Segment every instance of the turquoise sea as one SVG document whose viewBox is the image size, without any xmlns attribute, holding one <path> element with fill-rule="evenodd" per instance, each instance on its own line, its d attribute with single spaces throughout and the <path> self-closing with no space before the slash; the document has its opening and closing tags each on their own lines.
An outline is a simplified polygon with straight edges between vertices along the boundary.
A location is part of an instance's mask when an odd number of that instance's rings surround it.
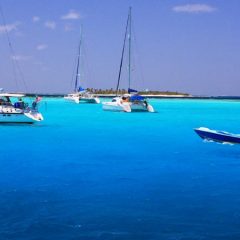
<svg viewBox="0 0 240 240">
<path fill-rule="evenodd" d="M 101 105 L 75 104 L 59 99 L 43 99 L 40 108 L 45 118 L 44 123 L 28 126 L 0 126 L 1 135 L 0 176 L 0 240 L 166 240 L 240 240 L 240 146 L 204 142 L 193 132 L 193 128 L 202 126 L 240 134 L 240 102 L 223 100 L 150 100 L 158 113 L 128 113 L 104 112 Z"/>
</svg>

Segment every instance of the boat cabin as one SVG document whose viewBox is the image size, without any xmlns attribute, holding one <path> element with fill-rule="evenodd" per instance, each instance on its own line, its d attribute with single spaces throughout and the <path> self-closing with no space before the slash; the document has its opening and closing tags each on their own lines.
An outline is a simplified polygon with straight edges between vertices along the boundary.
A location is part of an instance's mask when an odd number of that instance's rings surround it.
<svg viewBox="0 0 240 240">
<path fill-rule="evenodd" d="M 11 106 L 17 108 L 24 108 L 25 106 L 24 102 L 22 101 L 22 97 L 26 96 L 23 94 L 16 94 L 4 93 L 0 93 L 0 106 Z M 18 101 L 13 104 L 11 100 L 11 98 L 18 98 Z"/>
</svg>

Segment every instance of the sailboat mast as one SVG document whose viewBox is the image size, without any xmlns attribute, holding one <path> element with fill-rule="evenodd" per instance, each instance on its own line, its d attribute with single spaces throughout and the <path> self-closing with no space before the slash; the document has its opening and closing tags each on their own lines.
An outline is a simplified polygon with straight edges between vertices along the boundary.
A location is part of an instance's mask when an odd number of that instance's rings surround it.
<svg viewBox="0 0 240 240">
<path fill-rule="evenodd" d="M 116 91 L 116 95 L 118 95 L 120 81 L 122 68 L 123 61 L 125 49 L 126 42 L 128 29 L 129 23 L 129 19 L 130 21 L 129 17 L 131 16 L 128 15 L 127 21 L 126 28 L 124 36 L 124 41 L 122 50 L 121 59 L 119 71 L 117 85 Z"/>
<path fill-rule="evenodd" d="M 128 88 L 132 87 L 130 86 L 131 80 L 131 20 L 132 22 L 131 15 L 131 6 L 129 9 L 129 33 L 128 33 L 129 49 L 128 58 L 129 56 L 128 63 Z"/>
<path fill-rule="evenodd" d="M 80 38 L 78 49 L 77 62 L 76 76 L 75 81 L 74 91 L 77 92 L 78 90 L 78 83 L 80 79 L 80 73 L 79 69 L 80 63 L 81 52 L 82 42 L 82 27 L 81 25 Z"/>
</svg>

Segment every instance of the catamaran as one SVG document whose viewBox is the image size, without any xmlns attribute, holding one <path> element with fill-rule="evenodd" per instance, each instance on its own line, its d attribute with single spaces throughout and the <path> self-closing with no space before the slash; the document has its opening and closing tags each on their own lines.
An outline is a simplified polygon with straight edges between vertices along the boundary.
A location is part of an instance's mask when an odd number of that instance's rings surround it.
<svg viewBox="0 0 240 240">
<path fill-rule="evenodd" d="M 26 103 L 22 99 L 26 96 L 23 94 L 1 93 L 0 94 L 0 123 L 20 123 L 31 124 L 35 122 L 38 122 L 43 120 L 43 118 L 42 114 L 38 111 L 37 107 L 37 103 L 42 99 L 38 97 L 32 103 L 31 107 Z M 18 101 L 14 102 L 13 103 L 13 99 L 15 99 L 18 98 Z"/>
<path fill-rule="evenodd" d="M 124 42 L 123 46 L 119 72 L 117 85 L 116 92 L 116 97 L 113 98 L 111 102 L 102 102 L 103 110 L 116 111 L 132 112 L 133 111 L 143 111 L 154 112 L 154 111 L 153 107 L 149 104 L 146 98 L 140 95 L 139 95 L 137 90 L 131 89 L 131 35 L 131 24 L 132 20 L 131 11 L 131 7 L 130 7 L 128 15 L 126 29 L 124 37 Z M 121 77 L 122 66 L 126 43 L 127 37 L 128 35 L 128 93 L 121 96 L 119 96 L 119 85 Z"/>
<path fill-rule="evenodd" d="M 80 67 L 82 47 L 82 30 L 81 28 L 81 33 L 79 45 L 78 50 L 77 60 L 77 64 L 75 80 L 74 89 L 74 93 L 71 93 L 65 96 L 64 95 L 64 99 L 77 103 L 77 104 L 81 102 L 90 103 L 100 103 L 100 99 L 92 93 L 89 91 L 88 91 L 80 86 L 79 86 L 81 74 L 80 73 Z"/>
</svg>

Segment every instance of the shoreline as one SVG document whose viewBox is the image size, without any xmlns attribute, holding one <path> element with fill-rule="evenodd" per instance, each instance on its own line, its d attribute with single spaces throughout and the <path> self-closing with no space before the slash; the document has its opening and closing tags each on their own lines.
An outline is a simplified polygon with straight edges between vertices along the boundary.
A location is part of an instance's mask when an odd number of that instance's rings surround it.
<svg viewBox="0 0 240 240">
<path fill-rule="evenodd" d="M 180 95 L 182 94 L 176 95 L 165 95 L 159 94 L 153 95 L 155 94 L 147 95 L 142 94 L 140 95 L 147 98 L 166 99 L 205 99 L 226 100 L 240 100 L 240 96 L 203 96 L 185 95 Z M 65 96 L 66 94 L 59 93 L 54 94 L 40 93 L 27 93 L 26 96 L 29 97 L 33 97 L 37 96 L 55 98 L 61 98 Z M 117 96 L 114 94 L 94 94 L 95 96 L 103 98 L 111 98 Z"/>
</svg>

